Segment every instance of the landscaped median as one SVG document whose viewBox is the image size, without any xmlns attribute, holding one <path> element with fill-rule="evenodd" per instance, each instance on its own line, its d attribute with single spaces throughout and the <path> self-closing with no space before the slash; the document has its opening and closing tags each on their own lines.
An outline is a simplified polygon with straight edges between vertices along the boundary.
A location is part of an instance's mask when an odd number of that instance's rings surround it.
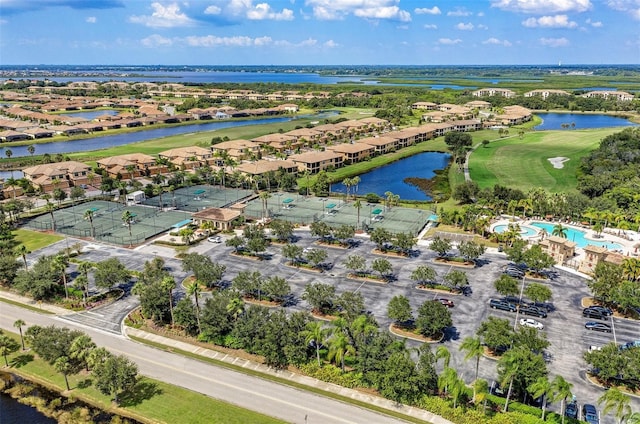
<svg viewBox="0 0 640 424">
<path fill-rule="evenodd" d="M 286 370 L 275 370 L 265 365 L 220 352 L 133 328 L 125 326 L 125 334 L 133 340 L 141 343 L 174 353 L 201 360 L 246 374 L 251 375 L 318 394 L 411 422 L 416 423 L 449 424 L 453 423 L 428 411 L 407 406 L 376 396 L 360 391 L 343 387 L 322 381 Z"/>
</svg>

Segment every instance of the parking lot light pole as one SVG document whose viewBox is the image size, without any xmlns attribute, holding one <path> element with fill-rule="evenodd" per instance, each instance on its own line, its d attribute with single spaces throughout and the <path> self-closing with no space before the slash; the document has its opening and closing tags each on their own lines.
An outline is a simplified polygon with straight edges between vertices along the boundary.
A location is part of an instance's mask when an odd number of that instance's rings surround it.
<svg viewBox="0 0 640 424">
<path fill-rule="evenodd" d="M 612 313 L 610 317 L 611 321 L 612 330 L 614 341 L 614 342 L 617 346 L 617 340 L 615 331 L 614 318 Z"/>
<path fill-rule="evenodd" d="M 523 293 L 525 280 L 525 276 L 522 277 L 522 281 L 521 288 L 519 298 L 519 304 L 517 305 L 514 326 L 514 331 L 517 331 L 517 327 L 519 311 L 520 306 L 522 302 Z"/>
</svg>

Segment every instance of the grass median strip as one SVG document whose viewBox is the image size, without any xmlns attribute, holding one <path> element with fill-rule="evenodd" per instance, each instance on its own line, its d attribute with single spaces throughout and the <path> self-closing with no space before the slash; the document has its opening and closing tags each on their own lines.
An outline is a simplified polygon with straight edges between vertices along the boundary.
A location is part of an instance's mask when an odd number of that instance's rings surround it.
<svg viewBox="0 0 640 424">
<path fill-rule="evenodd" d="M 394 411 L 334 393 L 302 384 L 282 378 L 245 368 L 241 366 L 210 358 L 155 342 L 150 341 L 136 336 L 127 336 L 132 340 L 161 350 L 180 355 L 229 369 L 238 372 L 299 389 L 350 404 L 396 418 L 409 422 L 419 424 L 429 424 L 429 422 Z"/>
<path fill-rule="evenodd" d="M 73 389 L 65 394 L 108 412 L 132 418 L 142 422 L 155 423 L 208 423 L 241 424 L 249 423 L 264 424 L 281 424 L 286 422 L 221 401 L 196 392 L 146 377 L 141 377 L 131 394 L 121 397 L 121 406 L 117 407 L 110 401 L 109 397 L 102 394 L 92 384 L 92 375 L 84 373 L 69 375 L 69 384 Z M 45 361 L 28 352 L 19 351 L 7 357 L 13 367 L 4 369 L 57 392 L 64 393 L 65 387 L 64 377 Z M 19 341 L 19 335 L 4 331 L 9 335 Z"/>
<path fill-rule="evenodd" d="M 0 296 L 0 302 L 3 302 L 9 304 L 27 309 L 39 313 L 52 315 L 54 313 L 44 309 L 26 304 L 14 301 Z"/>
</svg>

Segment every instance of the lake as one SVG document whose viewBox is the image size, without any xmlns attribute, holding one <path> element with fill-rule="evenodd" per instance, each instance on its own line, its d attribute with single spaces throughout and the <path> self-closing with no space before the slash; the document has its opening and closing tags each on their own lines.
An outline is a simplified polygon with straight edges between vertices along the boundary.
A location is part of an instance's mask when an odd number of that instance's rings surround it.
<svg viewBox="0 0 640 424">
<path fill-rule="evenodd" d="M 577 129 L 591 129 L 596 128 L 619 127 L 636 126 L 638 125 L 624 118 L 601 114 L 564 113 L 535 113 L 543 120 L 542 124 L 535 127 L 536 130 L 562 130 L 562 124 L 570 124 L 575 123 L 575 128 L 569 127 L 568 130 Z"/>
<path fill-rule="evenodd" d="M 414 177 L 427 179 L 434 178 L 436 170 L 445 169 L 451 159 L 449 154 L 437 152 L 424 152 L 375 169 L 359 176 L 361 180 L 357 188 L 356 194 L 361 195 L 368 193 L 375 193 L 384 198 L 384 192 L 390 191 L 404 200 L 413 200 L 428 201 L 432 198 L 416 187 L 404 182 L 405 178 Z M 345 192 L 346 188 L 340 183 L 334 183 L 331 188 L 331 192 Z"/>
<path fill-rule="evenodd" d="M 30 406 L 19 403 L 16 399 L 4 394 L 0 394 L 0 422 L 9 424 L 14 423 L 45 424 L 54 424 L 58 421 L 45 416 Z"/>
<path fill-rule="evenodd" d="M 281 117 L 249 120 L 227 121 L 218 121 L 169 127 L 146 129 L 141 131 L 94 137 L 82 139 L 76 139 L 38 144 L 34 144 L 36 156 L 48 153 L 52 155 L 62 153 L 81 152 L 108 148 L 170 136 L 206 131 L 211 131 L 235 127 L 252 125 L 271 124 L 281 122 L 287 122 L 299 118 L 311 117 L 321 119 L 338 115 L 336 111 L 325 111 L 312 115 L 302 115 L 295 118 L 289 117 Z M 26 145 L 21 146 L 10 146 L 12 157 L 22 157 L 30 155 Z M 4 156 L 4 152 L 0 150 L 0 156 Z"/>
</svg>

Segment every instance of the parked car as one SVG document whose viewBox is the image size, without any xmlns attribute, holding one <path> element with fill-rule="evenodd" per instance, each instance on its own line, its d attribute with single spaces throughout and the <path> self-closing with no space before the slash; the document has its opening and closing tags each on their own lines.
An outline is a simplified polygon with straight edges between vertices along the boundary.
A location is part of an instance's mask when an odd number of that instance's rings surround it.
<svg viewBox="0 0 640 424">
<path fill-rule="evenodd" d="M 491 308 L 495 309 L 499 309 L 512 312 L 516 312 L 517 308 L 515 304 L 502 300 L 494 299 L 490 299 L 489 304 Z"/>
<path fill-rule="evenodd" d="M 525 315 L 535 316 L 541 318 L 546 318 L 548 313 L 544 310 L 535 306 L 523 304 L 519 306 L 519 312 Z"/>
<path fill-rule="evenodd" d="M 208 237 L 208 242 L 215 243 L 222 243 L 222 238 L 219 236 L 211 236 L 213 237 Z"/>
<path fill-rule="evenodd" d="M 584 317 L 591 318 L 593 318 L 601 320 L 608 320 L 609 316 L 605 314 L 600 310 L 591 308 L 585 308 L 582 313 Z"/>
<path fill-rule="evenodd" d="M 610 325 L 602 323 L 591 321 L 586 323 L 585 324 L 585 328 L 589 330 L 596 331 L 611 333 L 612 329 Z"/>
<path fill-rule="evenodd" d="M 505 274 L 518 279 L 524 277 L 524 272 L 516 268 L 508 268 L 504 270 L 504 272 Z"/>
<path fill-rule="evenodd" d="M 455 306 L 453 301 L 443 298 L 439 298 L 441 299 L 436 299 L 445 306 L 450 307 L 448 308 L 452 308 Z"/>
<path fill-rule="evenodd" d="M 582 410 L 582 419 L 588 423 L 589 424 L 599 424 L 599 417 L 598 412 L 594 405 L 588 404 L 584 404 Z"/>
<path fill-rule="evenodd" d="M 544 325 L 538 321 L 535 320 L 530 318 L 521 318 L 519 322 L 521 326 L 524 326 L 539 329 L 537 330 L 542 330 L 544 329 Z"/>
<path fill-rule="evenodd" d="M 613 315 L 613 311 L 609 308 L 601 306 L 595 305 L 593 305 L 588 307 L 585 309 L 595 310 L 600 312 L 604 315 L 609 316 Z"/>
<path fill-rule="evenodd" d="M 622 350 L 636 347 L 640 347 L 640 340 L 635 340 L 637 341 L 628 342 L 620 346 L 620 350 Z"/>
<path fill-rule="evenodd" d="M 576 401 L 572 401 L 572 402 L 567 403 L 565 410 L 565 415 L 570 418 L 577 419 L 578 417 L 578 406 Z"/>
<path fill-rule="evenodd" d="M 315 250 L 313 247 L 305 247 L 302 252 L 304 254 L 310 253 L 311 252 Z"/>
</svg>

